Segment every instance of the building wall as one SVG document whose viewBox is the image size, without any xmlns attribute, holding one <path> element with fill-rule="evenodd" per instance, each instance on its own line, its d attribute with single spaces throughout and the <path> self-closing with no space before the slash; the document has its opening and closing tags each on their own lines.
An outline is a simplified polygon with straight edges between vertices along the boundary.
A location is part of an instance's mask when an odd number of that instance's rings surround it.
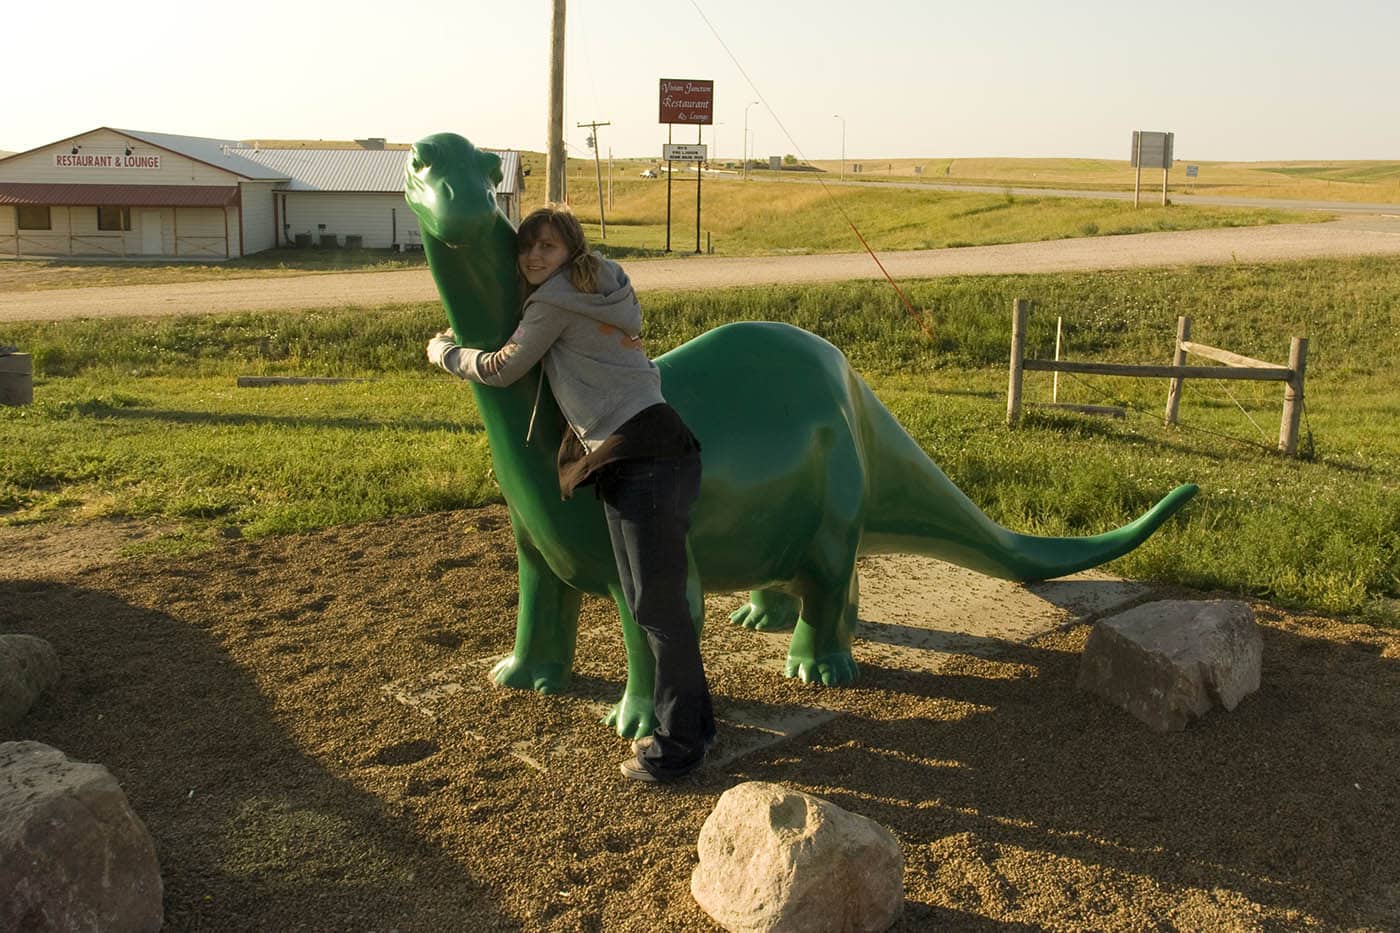
<svg viewBox="0 0 1400 933">
<path fill-rule="evenodd" d="M 56 143 L 27 154 L 12 157 L 0 162 L 0 181 L 36 183 L 198 185 L 232 186 L 238 182 L 237 175 L 149 145 L 109 130 L 98 130 L 62 143 Z M 101 156 L 124 160 L 124 148 L 131 145 L 134 157 L 160 155 L 160 168 L 89 167 L 59 166 L 55 164 L 55 155 L 70 155 L 74 145 L 82 146 L 79 155 Z"/>
<path fill-rule="evenodd" d="M 97 207 L 53 206 L 49 209 L 51 230 L 17 230 L 18 208 L 9 205 L 0 207 L 0 255 L 14 257 L 18 246 L 20 255 L 67 255 L 120 257 L 140 254 L 141 239 L 133 210 L 131 231 L 98 231 Z"/>
<path fill-rule="evenodd" d="M 0 206 L 0 257 L 25 256 L 59 256 L 114 257 L 143 255 L 188 258 L 222 259 L 239 256 L 239 220 L 237 208 L 177 208 L 131 208 L 131 231 L 98 231 L 96 207 L 50 206 L 51 230 L 16 230 L 17 209 L 12 206 Z M 267 199 L 268 212 L 263 229 L 267 249 L 271 244 L 270 194 Z M 159 243 L 157 250 L 146 251 L 148 229 L 151 244 Z M 225 217 L 227 221 L 228 240 L 225 244 Z"/>
<path fill-rule="evenodd" d="M 357 234 L 363 237 L 363 245 L 367 248 L 389 248 L 405 242 L 417 243 L 418 222 L 401 193 L 328 193 L 291 191 L 278 194 L 279 199 L 285 198 L 286 211 L 283 217 L 285 242 L 293 242 L 297 233 L 310 234 L 312 244 L 318 243 L 321 233 L 336 235 L 343 247 L 346 235 Z"/>
<path fill-rule="evenodd" d="M 273 207 L 274 187 L 272 182 L 253 182 L 244 180 L 241 184 L 242 220 L 244 235 L 243 244 L 244 256 L 274 247 L 274 212 Z M 235 244 L 234 253 L 238 250 Z"/>
</svg>

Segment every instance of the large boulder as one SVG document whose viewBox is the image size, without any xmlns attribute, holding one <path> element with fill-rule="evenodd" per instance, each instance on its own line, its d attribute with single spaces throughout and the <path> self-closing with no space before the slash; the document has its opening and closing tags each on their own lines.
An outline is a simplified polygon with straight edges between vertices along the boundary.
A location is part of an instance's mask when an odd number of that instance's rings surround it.
<svg viewBox="0 0 1400 933">
<path fill-rule="evenodd" d="M 55 931 L 156 931 L 163 923 L 163 888 L 152 837 L 132 810 L 114 776 L 100 765 L 71 761 L 62 752 L 36 742 L 0 742 L 0 893 L 0 930 Z"/>
<path fill-rule="evenodd" d="M 730 933 L 754 931 L 791 931 L 805 933 L 887 930 L 898 916 L 903 902 L 903 856 L 896 837 L 880 824 L 816 797 L 771 783 L 747 782 L 726 790 L 705 822 L 698 841 L 699 863 L 692 876 L 691 891 L 700 907 Z"/>
<path fill-rule="evenodd" d="M 1225 600 L 1203 601 L 1166 600 L 1145 604 L 1099 622 L 1091 633 L 1082 656 L 1078 686 L 1109 699 L 1158 732 L 1179 731 L 1217 706 L 1233 711 L 1242 698 L 1260 688 L 1263 640 L 1250 606 L 1242 602 Z"/>
<path fill-rule="evenodd" d="M 0 730 L 8 730 L 19 722 L 28 712 L 39 695 L 58 679 L 59 670 L 57 654 L 49 643 L 37 637 L 19 634 L 0 635 Z"/>
</svg>

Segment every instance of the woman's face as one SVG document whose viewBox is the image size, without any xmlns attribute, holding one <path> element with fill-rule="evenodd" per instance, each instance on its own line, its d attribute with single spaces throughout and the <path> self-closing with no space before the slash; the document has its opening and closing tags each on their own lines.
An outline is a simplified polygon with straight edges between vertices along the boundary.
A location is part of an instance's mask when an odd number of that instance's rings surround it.
<svg viewBox="0 0 1400 933">
<path fill-rule="evenodd" d="M 518 263 L 521 274 L 531 286 L 539 286 L 545 281 L 568 259 L 569 251 L 562 238 L 552 224 L 544 224 L 540 229 L 533 243 L 522 247 L 518 254 Z"/>
</svg>

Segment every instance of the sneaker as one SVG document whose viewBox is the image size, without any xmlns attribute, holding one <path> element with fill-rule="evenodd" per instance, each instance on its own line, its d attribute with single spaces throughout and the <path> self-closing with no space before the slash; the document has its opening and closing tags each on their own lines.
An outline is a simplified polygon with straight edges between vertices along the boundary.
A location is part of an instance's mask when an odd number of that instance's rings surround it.
<svg viewBox="0 0 1400 933">
<path fill-rule="evenodd" d="M 652 736 L 649 735 L 642 738 L 634 740 L 631 744 L 631 748 L 634 754 L 641 757 L 652 744 Z M 717 735 L 713 735 L 704 742 L 705 753 L 708 754 L 715 746 L 717 742 Z"/>
<path fill-rule="evenodd" d="M 620 762 L 620 772 L 624 777 L 641 782 L 652 783 L 659 783 L 662 779 L 653 774 L 642 765 L 640 760 L 636 755 Z"/>
</svg>

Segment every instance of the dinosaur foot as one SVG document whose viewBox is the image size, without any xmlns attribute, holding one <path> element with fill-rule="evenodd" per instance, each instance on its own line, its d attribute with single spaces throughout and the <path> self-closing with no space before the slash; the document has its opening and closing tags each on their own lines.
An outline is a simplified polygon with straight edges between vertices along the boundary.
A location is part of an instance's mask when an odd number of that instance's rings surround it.
<svg viewBox="0 0 1400 933">
<path fill-rule="evenodd" d="M 778 591 L 754 591 L 749 602 L 731 614 L 729 618 L 733 624 L 757 631 L 770 632 L 793 630 L 798 621 L 801 603 L 798 599 Z"/>
<path fill-rule="evenodd" d="M 546 694 L 554 694 L 559 692 L 568 684 L 569 670 L 563 663 L 555 661 L 537 661 L 523 660 L 511 655 L 495 665 L 491 675 L 496 684 L 521 689 L 531 689 Z"/>
<path fill-rule="evenodd" d="M 638 739 L 651 735 L 657 724 L 652 699 L 624 694 L 621 700 L 615 704 L 603 719 L 604 723 L 614 728 L 619 736 L 629 739 Z"/>
<path fill-rule="evenodd" d="M 858 667 L 849 652 L 839 652 L 817 658 L 788 655 L 785 667 L 785 676 L 798 678 L 805 683 L 820 684 L 827 686 L 841 686 L 853 683 L 858 673 Z"/>
</svg>

